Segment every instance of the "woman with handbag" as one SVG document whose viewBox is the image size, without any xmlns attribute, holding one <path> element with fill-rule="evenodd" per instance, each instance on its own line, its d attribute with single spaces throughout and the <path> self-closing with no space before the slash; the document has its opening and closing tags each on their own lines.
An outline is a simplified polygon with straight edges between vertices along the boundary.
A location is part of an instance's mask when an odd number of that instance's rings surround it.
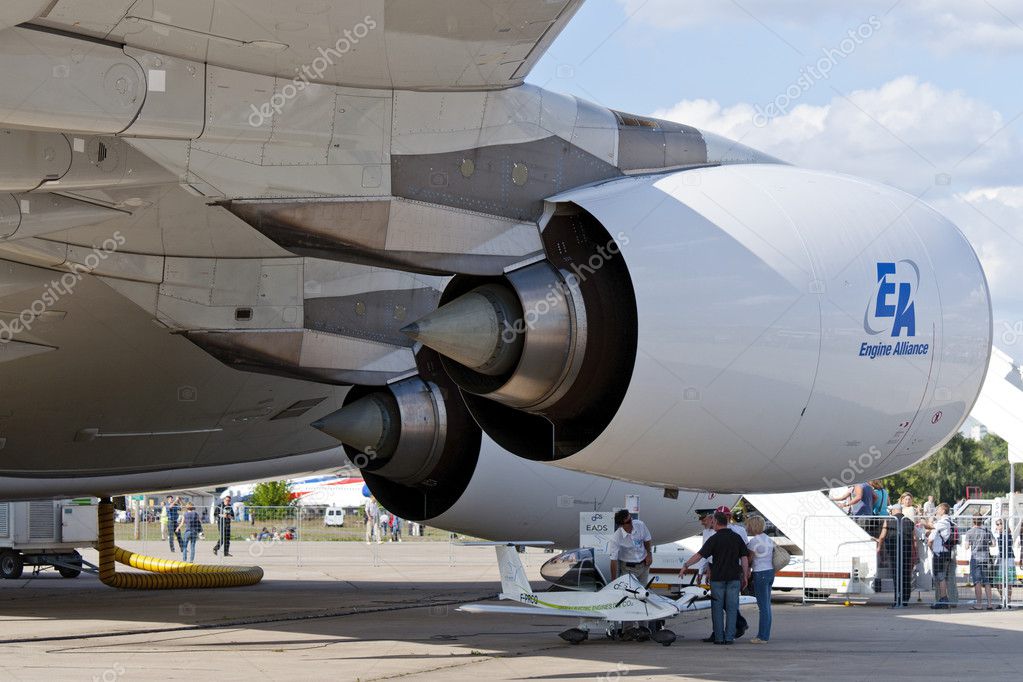
<svg viewBox="0 0 1023 682">
<path fill-rule="evenodd" d="M 773 539 L 764 533 L 765 521 L 763 517 L 758 515 L 751 515 L 746 522 L 746 527 L 749 538 L 748 547 L 750 553 L 752 582 L 754 594 L 757 601 L 759 616 L 758 635 L 749 641 L 755 644 L 767 643 L 770 639 L 772 621 L 771 596 L 775 574 L 774 565 L 775 544 Z"/>
</svg>

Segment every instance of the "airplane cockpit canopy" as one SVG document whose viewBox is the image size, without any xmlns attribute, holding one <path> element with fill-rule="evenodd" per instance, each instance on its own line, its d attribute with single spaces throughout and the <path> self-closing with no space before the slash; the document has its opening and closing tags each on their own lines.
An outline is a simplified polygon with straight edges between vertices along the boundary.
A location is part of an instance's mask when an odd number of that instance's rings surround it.
<svg viewBox="0 0 1023 682">
<path fill-rule="evenodd" d="M 596 565 L 594 550 L 590 548 L 580 548 L 566 551 L 559 555 L 547 561 L 540 569 L 541 575 L 545 580 L 562 589 L 584 591 L 596 591 L 605 586 L 607 581 Z"/>
</svg>

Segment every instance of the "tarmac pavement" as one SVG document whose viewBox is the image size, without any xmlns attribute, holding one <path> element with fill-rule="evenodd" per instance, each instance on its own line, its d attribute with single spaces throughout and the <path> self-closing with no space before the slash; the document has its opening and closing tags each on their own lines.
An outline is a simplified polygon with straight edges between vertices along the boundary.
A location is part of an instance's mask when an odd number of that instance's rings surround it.
<svg viewBox="0 0 1023 682">
<path fill-rule="evenodd" d="M 760 646 L 747 641 L 756 633 L 757 609 L 744 608 L 752 630 L 733 647 L 715 647 L 698 641 L 710 631 L 709 611 L 683 616 L 668 624 L 681 638 L 672 646 L 607 640 L 596 630 L 589 641 L 575 647 L 558 639 L 557 633 L 576 624 L 562 619 L 456 613 L 458 604 L 490 598 L 500 589 L 492 550 L 413 542 L 368 547 L 361 543 L 307 542 L 260 547 L 235 542 L 232 564 L 259 563 L 267 572 L 262 584 L 248 588 L 147 592 L 120 591 L 105 587 L 92 575 L 66 581 L 53 572 L 0 582 L 0 673 L 5 679 L 120 680 L 351 680 L 428 679 L 461 680 L 694 679 L 707 680 L 900 679 L 957 679 L 1018 680 L 1023 669 L 1023 610 L 973 612 L 966 606 L 936 613 L 922 605 L 895 611 L 880 605 L 804 605 L 789 597 L 775 604 L 772 642 Z M 531 549 L 524 563 L 539 588 L 539 566 L 551 556 Z M 126 542 L 128 548 L 170 557 L 170 550 Z"/>
</svg>

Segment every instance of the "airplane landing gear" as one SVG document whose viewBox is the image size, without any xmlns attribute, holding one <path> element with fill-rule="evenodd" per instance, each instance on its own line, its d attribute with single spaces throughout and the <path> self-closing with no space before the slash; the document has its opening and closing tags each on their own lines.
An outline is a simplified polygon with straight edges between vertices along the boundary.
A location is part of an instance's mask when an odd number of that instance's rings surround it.
<svg viewBox="0 0 1023 682">
<path fill-rule="evenodd" d="M 560 633 L 559 632 L 559 637 L 573 645 L 577 645 L 588 639 L 589 634 L 588 631 L 580 628 L 571 628 Z"/>
<path fill-rule="evenodd" d="M 650 635 L 650 639 L 655 642 L 664 646 L 669 646 L 677 639 L 677 635 L 673 631 L 666 629 L 658 629 Z"/>
</svg>

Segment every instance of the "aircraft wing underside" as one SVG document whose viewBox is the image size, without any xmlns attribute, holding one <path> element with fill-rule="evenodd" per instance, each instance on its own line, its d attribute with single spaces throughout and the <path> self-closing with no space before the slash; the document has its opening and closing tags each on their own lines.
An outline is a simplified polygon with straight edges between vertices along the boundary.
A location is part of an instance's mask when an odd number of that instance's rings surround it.
<svg viewBox="0 0 1023 682">
<path fill-rule="evenodd" d="M 520 85 L 525 76 L 581 5 L 583 0 L 489 0 L 480 3 L 461 0 L 364 0 L 299 2 L 198 0 L 110 0 L 87 2 L 72 0 L 18 2 L 0 27 L 21 21 L 215 65 L 290 79 L 306 67 L 326 84 L 376 88 L 476 90 Z"/>
</svg>

